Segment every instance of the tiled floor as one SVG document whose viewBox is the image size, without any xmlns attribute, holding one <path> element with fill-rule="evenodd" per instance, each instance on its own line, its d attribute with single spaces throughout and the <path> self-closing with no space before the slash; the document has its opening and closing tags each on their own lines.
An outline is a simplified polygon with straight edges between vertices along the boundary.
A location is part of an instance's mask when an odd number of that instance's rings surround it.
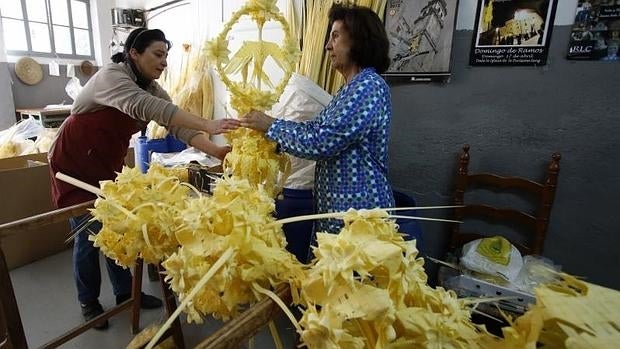
<svg viewBox="0 0 620 349">
<path fill-rule="evenodd" d="M 40 346 L 71 328 L 80 324 L 82 320 L 79 307 L 76 300 L 76 292 L 72 275 L 71 260 L 71 250 L 66 251 L 11 271 L 11 277 L 29 347 L 35 348 Z M 129 321 L 129 311 L 111 318 L 109 329 L 104 331 L 90 330 L 64 344 L 61 348 L 125 348 L 132 338 Z M 203 325 L 185 324 L 185 316 L 181 315 L 186 348 L 191 348 L 201 342 L 220 326 L 221 322 L 208 318 Z M 276 320 L 284 348 L 294 348 L 292 326 L 288 320 L 282 316 Z M 114 305 L 114 299 L 107 273 L 103 267 L 101 301 L 105 309 Z M 164 308 L 155 310 L 143 310 L 141 314 L 141 329 L 156 321 L 164 322 L 165 318 Z M 274 342 L 268 330 L 264 329 L 255 337 L 255 348 L 275 348 Z M 149 282 L 145 267 L 143 291 L 160 297 L 161 293 L 158 282 Z"/>
</svg>

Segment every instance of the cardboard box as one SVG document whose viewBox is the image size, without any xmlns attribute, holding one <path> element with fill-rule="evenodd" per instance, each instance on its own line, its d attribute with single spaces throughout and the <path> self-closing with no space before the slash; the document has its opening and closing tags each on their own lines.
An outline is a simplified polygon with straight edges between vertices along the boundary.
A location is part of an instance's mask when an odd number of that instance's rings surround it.
<svg viewBox="0 0 620 349">
<path fill-rule="evenodd" d="M 0 209 L 0 224 L 10 222 L 53 210 L 50 194 L 50 180 L 49 167 L 47 163 L 47 153 L 42 153 L 4 159 L 0 159 L 0 191 L 3 203 Z M 21 232 L 4 239 L 0 242 L 5 255 L 8 268 L 12 269 L 59 252 L 69 247 L 64 241 L 69 235 L 69 224 L 67 222 L 53 224 Z"/>
<path fill-rule="evenodd" d="M 0 207 L 0 224 L 3 224 L 54 210 L 51 202 L 50 175 L 47 160 L 47 153 L 40 153 L 4 159 L 0 159 L 0 194 L 3 203 Z M 70 235 L 69 221 L 61 223 L 57 223 L 26 231 L 8 237 L 0 241 L 6 260 L 9 269 L 13 269 L 37 260 L 57 253 L 72 246 L 64 242 Z M 129 148 L 125 161 L 127 166 L 134 167 L 134 155 L 133 148 Z"/>
</svg>

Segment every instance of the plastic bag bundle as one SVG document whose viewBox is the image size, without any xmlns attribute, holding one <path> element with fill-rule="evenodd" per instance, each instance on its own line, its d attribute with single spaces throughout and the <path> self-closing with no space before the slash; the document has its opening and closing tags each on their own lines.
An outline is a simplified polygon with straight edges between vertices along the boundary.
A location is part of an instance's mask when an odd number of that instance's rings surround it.
<svg viewBox="0 0 620 349">
<path fill-rule="evenodd" d="M 43 131 L 43 126 L 35 120 L 28 118 L 14 125 L 6 130 L 0 132 L 0 158 L 6 158 L 29 154 L 36 153 L 37 151 L 34 141 L 30 139 L 38 136 Z"/>
<path fill-rule="evenodd" d="M 496 236 L 493 237 L 475 240 L 464 245 L 463 252 L 460 262 L 466 268 L 480 273 L 498 276 L 508 281 L 514 281 L 521 270 L 523 263 L 522 257 L 519 251 L 509 241 L 502 237 Z"/>
</svg>

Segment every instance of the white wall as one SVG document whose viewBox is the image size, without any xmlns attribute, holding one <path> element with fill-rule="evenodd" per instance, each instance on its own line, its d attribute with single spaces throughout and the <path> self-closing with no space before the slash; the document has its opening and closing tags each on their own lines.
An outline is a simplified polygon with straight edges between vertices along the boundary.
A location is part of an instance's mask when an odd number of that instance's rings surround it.
<svg viewBox="0 0 620 349">
<path fill-rule="evenodd" d="M 474 19 L 478 2 L 478 0 L 459 0 L 459 5 L 457 23 L 457 30 L 472 30 L 474 25 Z M 573 24 L 578 0 L 552 0 L 558 2 L 554 25 L 569 25 Z"/>
<path fill-rule="evenodd" d="M 15 123 L 15 109 L 12 90 L 12 82 L 7 62 L 4 43 L 2 25 L 0 20 L 0 130 L 3 130 L 9 127 Z"/>
<path fill-rule="evenodd" d="M 143 9 L 152 7 L 153 6 L 148 6 L 145 4 L 149 2 L 149 0 L 110 0 L 115 3 L 115 7 L 128 8 L 139 9 Z M 163 0 L 162 2 L 159 3 L 163 3 Z M 209 1 L 211 0 L 206 0 Z"/>
<path fill-rule="evenodd" d="M 93 0 L 91 3 L 91 16 L 94 20 L 93 27 L 93 38 L 95 49 L 95 56 L 97 65 L 100 66 L 110 62 L 110 54 L 109 45 L 112 39 L 113 34 L 112 27 L 111 9 L 116 6 L 113 0 Z"/>
<path fill-rule="evenodd" d="M 7 60 L 6 52 L 4 42 L 4 37 L 3 32 L 2 21 L 0 21 L 0 62 L 6 62 Z"/>
<path fill-rule="evenodd" d="M 183 42 L 189 42 L 196 47 L 200 47 L 205 39 L 210 39 L 219 34 L 223 26 L 222 15 L 227 16 L 244 4 L 246 0 L 191 0 L 191 5 L 177 8 L 156 17 L 147 24 L 150 29 L 157 28 L 164 31 L 168 39 L 173 42 L 173 48 L 170 53 L 169 60 L 169 67 L 176 68 L 180 63 L 178 57 L 180 53 L 180 48 Z M 234 27 L 229 36 L 232 38 L 229 43 L 232 53 L 238 48 L 243 40 L 256 40 L 256 26 L 245 23 Z M 216 73 L 213 74 L 215 100 L 214 113 L 216 119 L 227 117 L 222 104 L 228 103 L 228 92 Z M 267 24 L 263 33 L 263 39 L 277 42 L 281 41 L 281 33 L 276 26 Z M 279 80 L 282 74 L 274 67 L 267 67 L 268 74 L 275 81 Z M 151 8 L 166 2 L 166 0 L 145 0 L 144 8 Z M 283 13 L 286 9 L 286 0 L 279 0 L 278 5 Z M 223 142 L 222 136 L 216 136 L 215 140 L 218 144 Z M 234 114 L 233 110 L 229 108 L 230 112 Z M 184 25 L 179 25 L 180 21 Z"/>
</svg>

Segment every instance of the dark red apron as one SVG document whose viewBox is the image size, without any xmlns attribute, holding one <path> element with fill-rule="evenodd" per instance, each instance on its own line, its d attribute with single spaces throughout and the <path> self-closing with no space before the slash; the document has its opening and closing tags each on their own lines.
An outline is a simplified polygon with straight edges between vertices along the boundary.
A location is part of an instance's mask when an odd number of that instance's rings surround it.
<svg viewBox="0 0 620 349">
<path fill-rule="evenodd" d="M 64 122 L 53 147 L 50 151 L 49 160 L 51 176 L 51 195 L 54 206 L 58 208 L 66 207 L 94 199 L 96 195 L 59 180 L 55 178 L 55 173 L 60 172 L 95 186 L 99 188 L 99 181 L 115 179 L 117 172 L 121 171 L 132 135 L 144 128 L 145 124 L 114 108 L 109 107 L 99 111 L 69 116 Z"/>
</svg>

